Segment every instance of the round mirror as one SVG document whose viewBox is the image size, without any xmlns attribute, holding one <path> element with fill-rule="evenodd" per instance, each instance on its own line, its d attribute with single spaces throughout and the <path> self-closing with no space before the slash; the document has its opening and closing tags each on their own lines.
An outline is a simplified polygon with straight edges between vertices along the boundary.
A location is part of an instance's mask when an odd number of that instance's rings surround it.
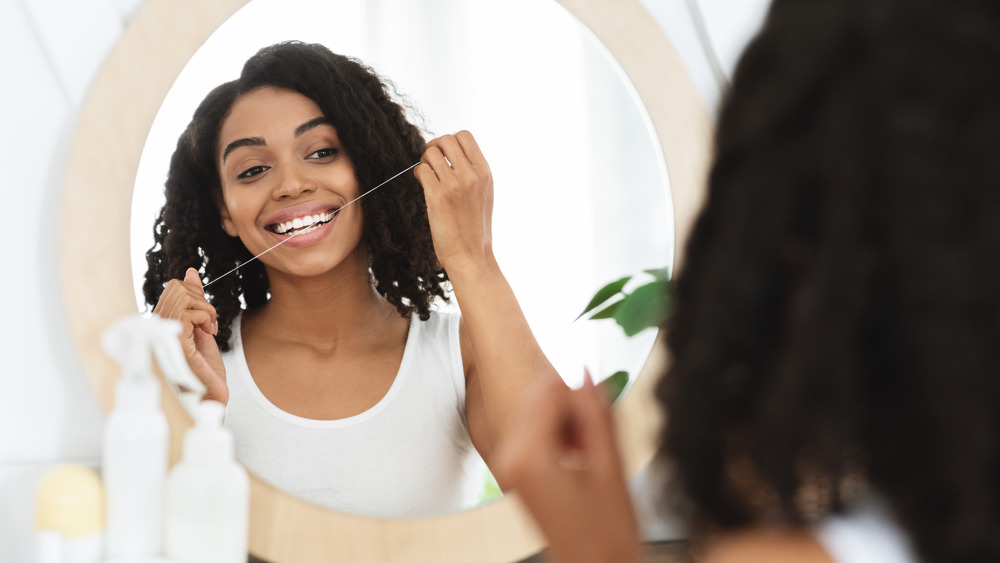
<svg viewBox="0 0 1000 563">
<path fill-rule="evenodd" d="M 637 374 L 650 350 L 655 330 L 626 339 L 612 322 L 574 322 L 597 288 L 619 277 L 672 263 L 673 231 L 666 172 L 661 151 L 645 111 L 617 63 L 587 29 L 558 3 L 533 0 L 511 0 L 501 3 L 478 0 L 331 0 L 253 0 L 222 24 L 194 54 L 169 91 L 154 120 L 140 160 L 133 199 L 131 244 L 133 277 L 140 308 L 144 306 L 141 288 L 146 268 L 145 252 L 153 245 L 152 222 L 163 203 L 162 188 L 176 142 L 198 104 L 214 86 L 237 77 L 245 61 L 263 46 L 291 39 L 324 44 L 332 50 L 362 60 L 394 84 L 403 103 L 413 106 L 412 121 L 424 124 L 428 138 L 462 129 L 472 129 L 491 164 L 495 182 L 494 238 L 497 257 L 543 350 L 570 385 L 580 385 L 585 364 L 599 380 L 619 370 Z M 462 505 L 468 508 L 495 498 L 499 491 L 481 460 L 473 455 L 463 484 Z M 438 26 L 448 29 L 428 42 L 426 30 Z M 253 437 L 237 436 L 238 455 Z M 362 514 L 381 515 L 359 507 Z"/>
<path fill-rule="evenodd" d="M 552 25 L 575 29 L 576 38 L 554 43 L 543 24 L 506 28 L 489 19 L 465 34 L 468 38 L 498 28 L 506 31 L 487 40 L 500 44 L 522 41 L 538 50 L 527 57 L 543 61 L 533 70 L 500 56 L 490 65 L 420 67 L 417 54 L 407 49 L 382 50 L 384 35 L 404 38 L 403 44 L 448 42 L 433 29 L 409 24 L 421 11 L 408 3 L 375 1 L 353 3 L 366 25 L 352 27 L 357 47 L 335 43 L 352 31 L 326 38 L 296 34 L 262 41 L 235 57 L 240 64 L 259 46 L 289 37 L 317 41 L 366 61 L 398 85 L 424 115 L 429 133 L 442 133 L 465 127 L 477 134 L 493 167 L 497 189 L 495 216 L 497 254 L 544 349 L 562 371 L 572 376 L 582 362 L 602 370 L 623 367 L 600 364 L 573 349 L 567 368 L 537 311 L 556 310 L 561 323 L 571 322 L 595 289 L 616 276 L 644 267 L 666 265 L 670 259 L 669 222 L 641 231 L 626 196 L 614 210 L 605 195 L 635 189 L 629 182 L 642 182 L 640 214 L 650 210 L 669 221 L 663 162 L 670 171 L 675 234 L 682 240 L 697 206 L 707 153 L 709 120 L 682 65 L 662 33 L 636 1 L 562 0 L 561 4 L 534 2 L 562 19 Z M 241 0 L 151 0 L 136 17 L 109 58 L 82 109 L 78 132 L 67 164 L 61 237 L 63 271 L 77 273 L 63 278 L 68 317 L 85 369 L 105 409 L 110 407 L 117 369 L 100 350 L 98 336 L 114 319 L 135 310 L 128 243 L 132 191 L 141 151 L 154 116 L 190 56 L 218 25 L 242 5 Z M 408 560 L 514 560 L 536 551 L 542 543 L 513 495 L 474 510 L 440 517 L 411 520 L 386 520 L 353 516 L 309 505 L 254 479 L 252 487 L 251 552 L 266 559 L 299 560 L 343 557 L 376 561 L 404 557 Z M 649 461 L 659 421 L 649 408 L 651 377 L 640 377 L 617 413 L 629 473 Z M 553 69 L 568 64 L 548 55 L 573 50 L 577 83 L 538 88 Z M 178 458 L 180 437 L 190 423 L 176 399 L 166 396 L 163 402 L 172 426 L 172 459 Z M 516 166 L 542 164 L 546 190 L 508 197 L 523 181 Z M 653 261 L 615 262 L 622 247 L 639 247 L 647 241 L 662 247 L 648 251 Z M 451 33 L 467 7 L 456 1 L 454 13 L 427 16 Z M 585 23 L 614 55 L 621 66 L 608 64 L 604 48 L 562 11 L 564 6 Z M 590 110 L 624 102 L 633 117 L 587 116 Z M 492 16 L 520 26 L 514 4 L 497 2 Z M 496 113 L 518 140 L 512 143 L 483 119 Z M 602 220 L 622 214 L 626 221 L 619 232 L 605 232 Z M 631 148 L 613 155 L 601 141 L 616 138 Z M 585 279 L 576 295 L 568 295 L 563 282 L 572 277 Z M 658 373 L 664 360 L 656 354 L 646 362 L 646 372 Z M 537 106 L 513 112 L 508 106 L 517 97 Z M 549 225 L 559 211 L 574 217 L 560 228 Z M 164 178 L 148 182 L 139 177 L 139 190 L 158 189 Z M 469 47 L 463 58 L 486 61 L 488 56 Z M 567 102 L 570 89 L 584 91 L 583 102 Z M 636 145 L 634 141 L 649 138 L 653 129 L 660 143 Z M 576 190 L 592 179 L 589 200 Z M 597 95 L 596 82 L 619 85 Z M 502 232 L 496 222 L 510 218 L 511 229 Z M 603 70 L 581 70 L 604 58 Z M 440 112 L 440 106 L 460 109 L 454 117 Z M 632 365 L 642 362 L 642 353 L 628 357 Z M 645 112 L 631 101 L 639 92 Z M 300 19 L 323 19 L 306 10 Z M 631 164 L 644 179 L 629 177 Z M 556 160 L 552 156 L 564 147 L 571 147 Z M 216 74 L 211 85 L 230 78 Z M 586 143 L 575 137 L 586 128 Z M 560 338 L 566 331 L 556 327 L 551 331 Z M 420 86 L 424 72 L 431 87 Z M 506 231 L 525 235 L 520 242 Z M 207 90 L 193 94 L 195 104 Z M 622 68 L 632 84 L 620 79 Z M 575 115 L 558 111 L 575 107 Z M 513 274 L 524 263 L 524 274 Z"/>
</svg>

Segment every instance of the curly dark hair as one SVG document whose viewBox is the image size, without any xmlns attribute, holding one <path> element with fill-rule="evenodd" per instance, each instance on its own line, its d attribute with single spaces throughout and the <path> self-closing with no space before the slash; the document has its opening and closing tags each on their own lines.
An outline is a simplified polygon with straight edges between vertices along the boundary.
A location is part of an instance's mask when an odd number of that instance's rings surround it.
<svg viewBox="0 0 1000 563">
<path fill-rule="evenodd" d="M 206 283 L 253 257 L 238 238 L 229 237 L 222 229 L 219 205 L 222 200 L 220 174 L 217 165 L 220 128 L 238 98 L 265 85 L 292 90 L 312 99 L 331 122 L 353 164 L 360 187 L 373 187 L 420 159 L 426 144 L 420 130 L 407 120 L 405 108 L 392 99 L 387 83 L 361 62 L 329 51 L 322 45 L 286 41 L 263 49 L 247 61 L 238 80 L 219 85 L 203 100 L 180 139 L 172 157 L 165 190 L 166 202 L 154 225 L 154 245 L 147 253 L 148 268 L 143 288 L 146 303 L 154 306 L 169 279 L 182 278 L 187 268 L 196 267 Z M 377 190 L 358 202 L 364 215 L 363 240 L 369 253 L 371 275 L 376 288 L 405 318 L 416 312 L 423 321 L 429 317 L 430 306 L 436 297 L 447 300 L 447 275 L 438 262 L 433 248 L 422 187 L 412 174 L 404 174 L 393 180 L 392 188 Z M 217 310 L 219 329 L 216 340 L 223 351 L 230 349 L 231 322 L 241 310 L 240 296 L 249 310 L 268 301 L 269 284 L 263 264 L 255 260 L 209 288 L 208 300 Z"/>
<path fill-rule="evenodd" d="M 1000 561 L 1000 257 L 1000 3 L 964 0 L 775 0 L 762 29 L 743 54 L 721 108 L 706 203 L 690 237 L 675 286 L 673 310 L 665 328 L 672 362 L 656 391 L 668 418 L 659 455 L 674 468 L 673 489 L 685 499 L 697 526 L 720 529 L 771 523 L 802 525 L 841 511 L 867 489 L 885 500 L 925 561 L 958 562 Z"/>
</svg>

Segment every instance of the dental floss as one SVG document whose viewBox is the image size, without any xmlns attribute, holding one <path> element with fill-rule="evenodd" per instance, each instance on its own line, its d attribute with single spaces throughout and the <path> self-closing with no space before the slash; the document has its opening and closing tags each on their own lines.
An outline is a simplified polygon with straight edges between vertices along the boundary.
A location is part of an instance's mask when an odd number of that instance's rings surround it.
<svg viewBox="0 0 1000 563">
<path fill-rule="evenodd" d="M 290 240 L 300 233 L 293 233 L 273 246 L 237 266 L 213 280 L 203 286 L 203 288 L 207 288 L 216 282 L 229 275 L 245 265 L 257 259 L 268 252 Z M 404 173 L 416 167 L 420 163 L 418 162 L 404 169 L 383 182 L 370 189 L 354 199 L 342 206 L 334 212 L 334 217 L 345 208 L 351 204 L 359 200 L 398 177 Z"/>
</svg>

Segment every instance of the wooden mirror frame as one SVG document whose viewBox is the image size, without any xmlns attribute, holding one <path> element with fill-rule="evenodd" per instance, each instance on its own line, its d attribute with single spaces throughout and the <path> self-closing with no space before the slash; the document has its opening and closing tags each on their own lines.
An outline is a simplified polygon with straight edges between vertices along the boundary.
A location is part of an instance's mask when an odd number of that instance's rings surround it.
<svg viewBox="0 0 1000 563">
<path fill-rule="evenodd" d="M 80 111 L 78 125 L 66 164 L 59 233 L 61 284 L 70 329 L 86 375 L 105 412 L 111 410 L 119 368 L 101 349 L 100 336 L 113 321 L 136 310 L 132 283 L 129 248 L 131 197 L 140 156 L 154 118 L 167 93 L 187 61 L 215 29 L 248 0 L 149 0 L 131 21 L 98 74 Z M 251 475 L 250 553 L 272 561 L 390 560 L 503 562 L 523 559 L 543 549 L 544 541 L 514 493 L 478 508 L 439 517 L 412 519 L 384 519 L 359 516 L 321 508 L 279 490 Z M 642 100 L 660 144 L 669 174 L 677 247 L 681 249 L 702 199 L 710 149 L 711 120 L 681 60 L 662 30 L 638 0 L 557 0 L 597 36 L 621 65 Z M 651 392 L 667 361 L 661 346 L 656 345 L 632 388 L 615 410 L 627 474 L 633 476 L 652 459 L 663 420 Z M 180 459 L 183 432 L 193 424 L 173 393 L 163 393 L 163 407 L 171 427 L 170 463 Z"/>
</svg>

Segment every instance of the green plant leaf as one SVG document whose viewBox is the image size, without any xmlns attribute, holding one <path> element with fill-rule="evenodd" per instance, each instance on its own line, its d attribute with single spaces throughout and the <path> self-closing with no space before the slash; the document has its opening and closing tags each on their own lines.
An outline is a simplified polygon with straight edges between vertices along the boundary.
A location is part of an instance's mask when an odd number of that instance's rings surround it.
<svg viewBox="0 0 1000 563">
<path fill-rule="evenodd" d="M 656 281 L 668 281 L 670 277 L 668 268 L 664 267 L 665 268 L 660 268 L 648 269 L 644 270 L 644 272 L 653 276 Z"/>
<path fill-rule="evenodd" d="M 621 292 L 622 288 L 629 282 L 632 276 L 627 276 L 610 283 L 601 288 L 594 296 L 584 310 L 575 320 L 578 320 L 592 310 Z"/>
<path fill-rule="evenodd" d="M 624 371 L 617 371 L 597 384 L 600 389 L 606 393 L 609 403 L 616 402 L 627 385 L 629 380 L 628 372 Z"/>
<path fill-rule="evenodd" d="M 638 287 L 623 299 L 614 314 L 614 318 L 624 331 L 626 335 L 630 337 L 649 327 L 658 327 L 664 322 L 668 315 L 669 291 L 669 283 L 665 281 L 655 281 L 648 284 Z"/>
<path fill-rule="evenodd" d="M 606 307 L 593 314 L 590 318 L 590 320 L 595 320 L 613 318 L 616 312 L 621 305 L 624 300 L 619 300 L 612 303 Z"/>
</svg>

